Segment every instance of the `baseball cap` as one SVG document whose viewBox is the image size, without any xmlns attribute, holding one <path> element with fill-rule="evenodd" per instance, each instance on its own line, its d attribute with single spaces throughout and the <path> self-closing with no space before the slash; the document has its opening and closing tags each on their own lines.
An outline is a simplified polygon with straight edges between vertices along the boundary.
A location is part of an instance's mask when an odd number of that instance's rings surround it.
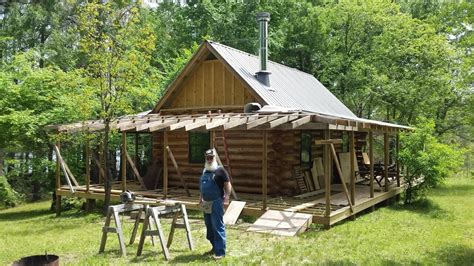
<svg viewBox="0 0 474 266">
<path fill-rule="evenodd" d="M 208 149 L 205 153 L 206 158 L 207 157 L 212 157 L 210 156 L 214 157 L 215 156 L 214 153 L 212 149 Z"/>
</svg>

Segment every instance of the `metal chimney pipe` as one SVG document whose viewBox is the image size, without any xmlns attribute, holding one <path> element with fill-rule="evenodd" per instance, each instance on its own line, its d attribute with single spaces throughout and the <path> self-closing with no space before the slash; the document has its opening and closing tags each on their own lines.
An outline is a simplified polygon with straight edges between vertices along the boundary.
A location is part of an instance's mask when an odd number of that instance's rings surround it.
<svg viewBox="0 0 474 266">
<path fill-rule="evenodd" d="M 259 51 L 260 67 L 260 71 L 256 73 L 256 77 L 259 81 L 267 86 L 270 86 L 269 76 L 271 73 L 267 70 L 268 52 L 268 23 L 270 20 L 270 14 L 267 12 L 261 12 L 256 14 L 259 25 Z"/>
</svg>

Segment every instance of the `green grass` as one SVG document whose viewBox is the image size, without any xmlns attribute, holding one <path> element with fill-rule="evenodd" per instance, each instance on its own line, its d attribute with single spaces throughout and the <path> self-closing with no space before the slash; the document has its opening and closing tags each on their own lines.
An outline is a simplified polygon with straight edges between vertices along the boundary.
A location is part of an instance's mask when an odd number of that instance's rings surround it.
<svg viewBox="0 0 474 266">
<path fill-rule="evenodd" d="M 220 264 L 244 265 L 251 264 L 367 264 L 374 265 L 387 264 L 474 265 L 474 180 L 465 178 L 451 178 L 442 186 L 430 192 L 428 199 L 410 207 L 401 206 L 397 204 L 378 208 L 374 211 L 359 215 L 356 220 L 343 222 L 326 231 L 317 226 L 312 226 L 309 231 L 297 237 L 285 237 L 245 232 L 247 224 L 242 224 L 228 229 L 228 255 Z M 0 211 L 0 265 L 6 265 L 24 256 L 47 253 L 59 255 L 61 264 L 101 265 L 101 264 L 122 265 L 134 263 L 139 264 L 162 264 L 166 263 L 158 245 L 154 246 L 147 240 L 142 257 L 135 257 L 138 242 L 127 247 L 128 258 L 120 258 L 117 238 L 110 234 L 105 253 L 98 254 L 103 218 L 97 214 L 86 214 L 76 209 L 63 212 L 62 216 L 57 218 L 49 210 L 50 202 L 40 202 Z M 195 247 L 194 251 L 188 251 L 183 230 L 178 230 L 170 251 L 172 258 L 170 262 L 174 264 L 190 263 L 195 264 L 216 264 L 212 259 L 200 255 L 209 249 L 209 245 L 205 239 L 205 229 L 199 213 L 193 213 L 191 223 Z M 125 222 L 124 230 L 127 239 L 130 235 L 132 226 L 131 222 Z M 162 221 L 165 232 L 169 232 L 169 218 Z"/>
</svg>

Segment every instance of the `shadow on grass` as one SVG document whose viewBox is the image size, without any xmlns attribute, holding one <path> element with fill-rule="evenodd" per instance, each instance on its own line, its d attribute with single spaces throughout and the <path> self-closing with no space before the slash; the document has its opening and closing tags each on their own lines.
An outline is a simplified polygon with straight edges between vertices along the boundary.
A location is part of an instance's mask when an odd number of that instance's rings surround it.
<svg viewBox="0 0 474 266">
<path fill-rule="evenodd" d="M 440 262 L 444 263 L 448 265 L 474 265 L 474 249 L 461 245 L 454 246 L 445 246 L 440 248 L 435 252 L 430 255 L 436 258 Z"/>
<path fill-rule="evenodd" d="M 204 255 L 200 254 L 182 254 L 184 255 L 179 255 L 173 258 L 172 258 L 170 262 L 175 263 L 188 263 L 192 262 L 194 263 L 205 262 L 209 262 L 214 260 L 209 256 Z"/>
<path fill-rule="evenodd" d="M 54 213 L 48 209 L 41 209 L 39 210 L 30 210 L 24 211 L 10 212 L 0 213 L 0 221 L 17 221 L 26 220 L 43 216 L 50 215 Z"/>
<path fill-rule="evenodd" d="M 436 219 L 445 219 L 453 217 L 450 212 L 443 209 L 436 203 L 429 199 L 421 199 L 416 201 L 409 205 L 405 205 L 401 203 L 399 203 L 389 206 L 390 209 L 398 211 L 409 211 L 424 215 Z"/>
</svg>

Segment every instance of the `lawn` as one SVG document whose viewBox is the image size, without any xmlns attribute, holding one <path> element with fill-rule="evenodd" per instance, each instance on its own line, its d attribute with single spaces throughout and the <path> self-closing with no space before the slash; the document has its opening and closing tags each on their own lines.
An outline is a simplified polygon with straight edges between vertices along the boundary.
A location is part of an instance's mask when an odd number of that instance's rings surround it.
<svg viewBox="0 0 474 266">
<path fill-rule="evenodd" d="M 242 223 L 234 227 L 228 228 L 228 254 L 221 264 L 372 264 L 425 264 L 474 265 L 474 179 L 462 178 L 450 178 L 445 184 L 429 193 L 428 199 L 410 207 L 395 204 L 379 207 L 374 211 L 359 215 L 356 219 L 343 222 L 326 231 L 318 226 L 312 226 L 310 230 L 297 237 L 284 237 L 246 232 L 247 223 Z M 117 238 L 111 234 L 108 240 L 105 253 L 98 254 L 103 218 L 97 213 L 86 214 L 76 209 L 65 211 L 59 219 L 49 210 L 50 202 L 38 202 L 0 211 L 0 265 L 6 265 L 24 256 L 48 253 L 60 256 L 60 264 L 69 264 L 94 265 L 101 264 L 122 265 L 134 263 L 141 264 L 162 264 L 166 263 L 158 245 L 153 247 L 148 239 L 141 257 L 135 257 L 138 241 L 127 247 L 128 255 L 125 259 L 120 257 Z M 178 230 L 170 251 L 172 258 L 170 263 L 215 264 L 212 258 L 200 255 L 210 248 L 205 238 L 205 229 L 199 213 L 192 213 L 191 226 L 196 249 L 192 252 L 187 248 L 184 230 Z M 130 236 L 132 224 L 124 218 L 124 230 L 126 239 Z M 169 232 L 170 218 L 162 220 L 165 232 Z"/>
</svg>

